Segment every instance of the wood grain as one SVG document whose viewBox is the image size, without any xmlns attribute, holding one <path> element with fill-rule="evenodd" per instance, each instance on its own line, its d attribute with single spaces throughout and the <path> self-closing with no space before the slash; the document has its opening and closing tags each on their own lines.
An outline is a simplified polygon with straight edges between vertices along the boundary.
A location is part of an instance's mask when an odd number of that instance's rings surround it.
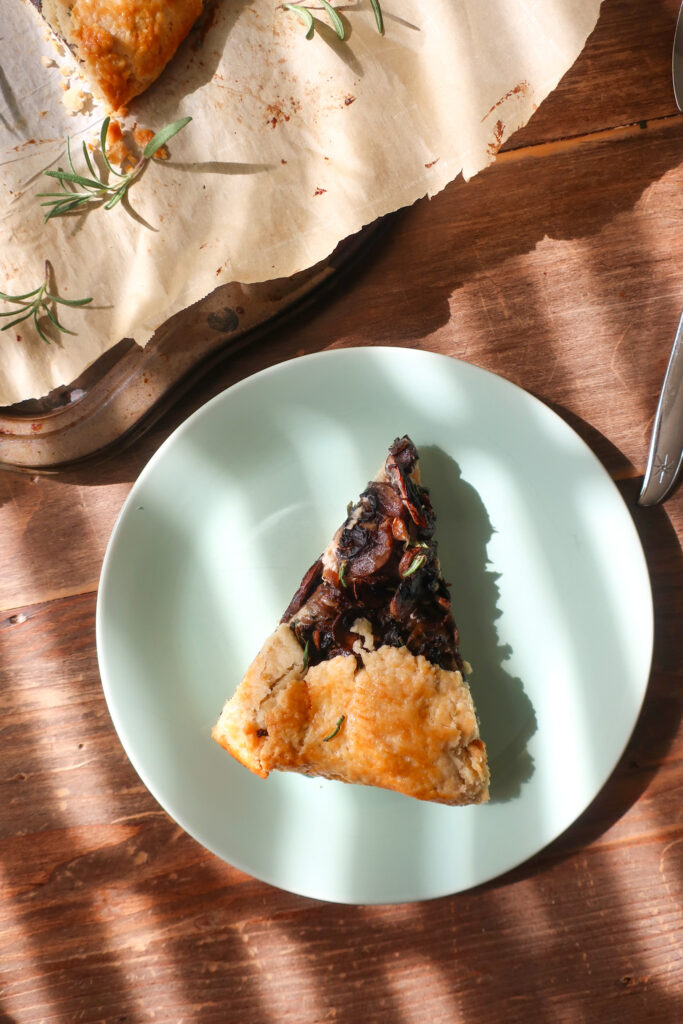
<svg viewBox="0 0 683 1024">
<path fill-rule="evenodd" d="M 319 305 L 212 372 L 134 446 L 110 459 L 55 478 L 0 475 L 0 1024 L 152 1022 L 218 1024 L 316 1024 L 327 1021 L 399 1024 L 518 1024 L 674 1024 L 683 1006 L 682 640 L 683 600 L 683 491 L 661 507 L 643 511 L 635 505 L 656 403 L 683 297 L 683 118 L 675 116 L 668 75 L 676 0 L 605 0 L 602 17 L 583 55 L 524 131 L 513 138 L 491 169 L 397 215 L 361 264 Z M 309 901 L 265 886 L 213 857 L 172 822 L 140 783 L 113 730 L 100 687 L 94 640 L 96 588 L 104 550 L 121 504 L 143 466 L 175 426 L 214 394 L 255 371 L 310 350 L 376 344 L 420 347 L 463 358 L 501 374 L 545 400 L 581 434 L 616 480 L 639 531 L 651 576 L 655 609 L 655 648 L 651 679 L 637 726 L 612 776 L 577 823 L 532 860 L 486 886 L 430 903 L 385 907 L 342 907 Z"/>
<path fill-rule="evenodd" d="M 527 126 L 511 138 L 507 145 L 513 148 L 602 130 L 668 116 L 675 116 L 677 112 L 672 92 L 670 68 L 673 36 L 680 5 L 677 0 L 649 0 L 646 6 L 627 0 L 603 0 L 600 17 L 579 59 L 563 78 L 556 89 L 541 105 Z"/>
</svg>

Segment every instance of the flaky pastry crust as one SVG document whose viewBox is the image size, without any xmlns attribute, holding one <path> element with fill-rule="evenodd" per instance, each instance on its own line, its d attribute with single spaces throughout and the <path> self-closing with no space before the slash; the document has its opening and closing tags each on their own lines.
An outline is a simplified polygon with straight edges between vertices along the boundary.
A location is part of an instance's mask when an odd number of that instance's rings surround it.
<svg viewBox="0 0 683 1024">
<path fill-rule="evenodd" d="M 161 73 L 202 12 L 203 0 L 42 0 L 41 11 L 44 18 L 57 35 L 67 43 L 82 64 L 85 73 L 95 92 L 116 110 L 144 91 Z"/>
<path fill-rule="evenodd" d="M 375 650 L 359 649 L 361 665 L 354 656 L 341 655 L 305 669 L 303 651 L 288 625 L 282 623 L 264 644 L 233 697 L 227 701 L 212 734 L 214 739 L 251 771 L 264 778 L 273 770 L 283 770 L 390 789 L 419 799 L 455 805 L 485 802 L 488 798 L 489 773 L 469 688 L 459 671 L 447 671 L 401 647 L 382 646 Z"/>
</svg>

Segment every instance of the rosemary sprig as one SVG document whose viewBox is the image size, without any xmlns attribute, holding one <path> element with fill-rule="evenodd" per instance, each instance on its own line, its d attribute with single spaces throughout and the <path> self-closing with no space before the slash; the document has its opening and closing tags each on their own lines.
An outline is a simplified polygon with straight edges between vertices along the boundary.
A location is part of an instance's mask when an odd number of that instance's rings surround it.
<svg viewBox="0 0 683 1024">
<path fill-rule="evenodd" d="M 293 12 L 306 27 L 305 39 L 311 39 L 314 34 L 317 20 L 312 13 L 313 5 L 296 3 L 281 3 L 281 9 Z M 344 24 L 337 11 L 328 0 L 318 0 L 317 6 L 322 7 L 327 13 L 336 34 L 341 41 L 346 41 L 346 32 Z M 379 0 L 370 0 L 371 6 L 374 13 L 378 32 L 384 35 L 384 26 L 382 13 Z"/>
<path fill-rule="evenodd" d="M 310 658 L 309 645 L 309 641 L 307 640 L 304 647 L 303 652 L 303 671 L 306 672 L 309 666 Z"/>
<path fill-rule="evenodd" d="M 0 292 L 0 299 L 6 302 L 14 303 L 20 306 L 20 310 L 14 309 L 0 313 L 0 317 L 14 316 L 18 311 L 20 315 L 2 327 L 3 332 L 31 318 L 38 334 L 45 343 L 50 344 L 50 339 L 40 326 L 39 315 L 45 315 L 52 324 L 62 333 L 73 335 L 76 333 L 62 325 L 51 307 L 55 304 L 59 304 L 70 307 L 82 307 L 92 302 L 92 297 L 74 300 L 69 300 L 53 294 L 49 291 L 52 268 L 50 262 L 45 260 L 45 276 L 42 284 L 30 292 L 22 295 L 13 296 Z"/>
<path fill-rule="evenodd" d="M 66 154 L 70 170 L 44 171 L 46 176 L 57 179 L 62 191 L 50 193 L 39 193 L 37 197 L 47 200 L 40 205 L 47 208 L 45 223 L 54 217 L 74 212 L 80 209 L 104 202 L 104 207 L 107 211 L 117 205 L 127 194 L 132 184 L 138 179 L 153 156 L 174 136 L 191 121 L 192 117 L 185 117 L 164 127 L 148 142 L 135 166 L 125 175 L 115 170 L 107 156 L 107 134 L 110 122 L 109 116 L 102 123 L 99 138 L 102 157 L 108 172 L 115 180 L 104 181 L 94 166 L 85 141 L 81 145 L 87 169 L 91 177 L 87 177 L 76 170 L 71 153 L 70 139 L 66 138 Z"/>
<path fill-rule="evenodd" d="M 345 715 L 341 715 L 336 724 L 335 728 L 328 736 L 324 737 L 323 741 L 328 742 L 337 736 L 346 717 Z"/>
<path fill-rule="evenodd" d="M 342 587 L 347 588 L 346 575 L 347 563 L 345 560 L 340 563 L 338 571 L 338 578 L 340 583 Z"/>
</svg>

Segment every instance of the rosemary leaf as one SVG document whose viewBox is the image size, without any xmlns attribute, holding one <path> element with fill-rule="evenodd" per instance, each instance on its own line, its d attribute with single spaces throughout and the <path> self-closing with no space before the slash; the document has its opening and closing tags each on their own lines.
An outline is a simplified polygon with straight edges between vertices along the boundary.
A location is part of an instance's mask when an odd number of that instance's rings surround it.
<svg viewBox="0 0 683 1024">
<path fill-rule="evenodd" d="M 3 331 L 7 330 L 29 318 L 33 313 L 33 308 L 31 307 L 25 314 L 19 317 L 7 324 L 2 327 Z"/>
<path fill-rule="evenodd" d="M 330 3 L 329 0 L 320 0 L 320 2 L 327 12 L 329 16 L 335 31 L 340 40 L 344 41 L 346 37 L 345 29 L 342 21 L 338 13 Z"/>
<path fill-rule="evenodd" d="M 402 574 L 404 578 L 410 576 L 424 565 L 426 561 L 426 555 L 417 555 L 413 560 L 407 570 Z"/>
<path fill-rule="evenodd" d="M 110 210 L 120 202 L 123 198 L 127 191 L 127 185 L 126 187 L 122 187 L 116 192 L 114 194 L 105 205 L 104 208 L 106 210 Z"/>
<path fill-rule="evenodd" d="M 100 180 L 86 178 L 76 173 L 65 172 L 61 169 L 56 171 L 45 171 L 44 175 L 57 179 L 61 182 L 67 181 L 73 184 L 77 184 L 90 189 L 95 189 L 104 191 L 108 191 L 108 186 Z"/>
<path fill-rule="evenodd" d="M 303 654 L 303 671 L 306 672 L 308 668 L 310 659 L 309 648 L 309 641 L 307 640 L 304 647 Z"/>
<path fill-rule="evenodd" d="M 48 318 L 61 332 L 72 335 L 75 335 L 75 332 L 67 328 L 61 324 L 56 316 L 48 306 L 44 306 L 45 312 Z"/>
<path fill-rule="evenodd" d="M 383 17 L 380 5 L 379 0 L 369 0 L 375 16 L 378 32 L 383 35 L 384 33 L 384 28 Z"/>
<path fill-rule="evenodd" d="M 69 201 L 53 204 L 40 204 L 43 206 L 48 205 L 52 205 L 52 209 L 45 215 L 45 224 L 53 217 L 62 215 L 71 212 L 81 205 L 85 202 L 89 201 L 90 197 L 87 197 L 78 201 Z"/>
<path fill-rule="evenodd" d="M 50 338 L 45 334 L 40 325 L 38 319 L 37 313 L 37 309 L 35 307 L 32 315 L 34 326 L 40 338 L 47 344 L 51 344 Z"/>
<path fill-rule="evenodd" d="M 86 198 L 91 198 L 84 193 L 72 193 L 61 191 L 62 192 L 48 193 L 37 193 L 36 198 L 57 199 L 61 203 L 68 202 L 72 202 L 76 197 L 80 196 Z M 50 202 L 49 202 L 39 204 L 42 206 L 54 205 Z"/>
<path fill-rule="evenodd" d="M 107 136 L 110 123 L 110 117 L 107 117 L 102 124 L 99 137 L 101 154 L 106 166 L 110 173 L 120 178 L 125 176 L 114 169 L 107 156 Z"/>
<path fill-rule="evenodd" d="M 66 147 L 67 157 L 68 163 L 72 173 L 75 174 L 77 173 L 72 160 L 70 146 L 70 141 L 67 136 L 66 143 Z"/>
<path fill-rule="evenodd" d="M 13 296 L 0 292 L 0 299 L 14 303 L 18 303 L 33 297 L 41 290 L 42 286 L 40 286 L 30 292 L 22 295 Z"/>
<path fill-rule="evenodd" d="M 152 139 L 148 142 L 143 151 L 143 157 L 148 160 L 163 146 L 192 120 L 189 115 L 166 126 L 154 135 Z"/>
<path fill-rule="evenodd" d="M 16 309 L 12 309 L 7 311 L 0 312 L 0 317 L 4 317 L 15 316 L 18 312 L 22 312 L 26 310 L 31 310 L 32 306 L 33 305 L 29 304 L 25 306 L 22 306 L 20 310 Z"/>
<path fill-rule="evenodd" d="M 346 576 L 347 561 L 342 561 L 339 566 L 338 575 L 340 585 L 345 588 L 347 585 L 345 576 Z"/>
<path fill-rule="evenodd" d="M 70 300 L 65 298 L 46 293 L 45 299 L 69 307 L 82 307 L 92 302 L 92 297 L 74 300 Z"/>
<path fill-rule="evenodd" d="M 93 177 L 96 177 L 96 172 L 94 167 L 92 161 L 87 144 L 86 144 L 85 139 L 82 144 L 84 159 L 88 168 L 88 169 Z M 67 136 L 67 147 L 69 141 Z"/>
<path fill-rule="evenodd" d="M 313 16 L 310 11 L 298 4 L 285 3 L 281 5 L 284 10 L 289 10 L 295 13 L 299 19 L 305 26 L 307 30 L 305 36 L 306 39 L 312 39 L 315 29 L 315 22 Z"/>
<path fill-rule="evenodd" d="M 335 728 L 328 736 L 324 737 L 323 741 L 328 742 L 337 736 L 346 717 L 345 715 L 341 715 L 336 724 Z"/>
</svg>

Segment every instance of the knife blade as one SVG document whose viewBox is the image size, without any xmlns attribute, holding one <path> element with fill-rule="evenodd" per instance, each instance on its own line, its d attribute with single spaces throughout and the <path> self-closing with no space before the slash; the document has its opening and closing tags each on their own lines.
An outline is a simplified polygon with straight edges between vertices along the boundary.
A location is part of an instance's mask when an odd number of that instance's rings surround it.
<svg viewBox="0 0 683 1024">
<path fill-rule="evenodd" d="M 638 500 L 639 505 L 649 507 L 663 501 L 672 490 L 683 462 L 683 314 L 678 327 L 664 380 L 655 418 L 648 460 L 641 491 Z"/>
<path fill-rule="evenodd" d="M 683 113 L 683 4 L 681 5 L 678 17 L 674 40 L 672 59 L 672 74 L 674 95 L 678 109 Z"/>
</svg>

